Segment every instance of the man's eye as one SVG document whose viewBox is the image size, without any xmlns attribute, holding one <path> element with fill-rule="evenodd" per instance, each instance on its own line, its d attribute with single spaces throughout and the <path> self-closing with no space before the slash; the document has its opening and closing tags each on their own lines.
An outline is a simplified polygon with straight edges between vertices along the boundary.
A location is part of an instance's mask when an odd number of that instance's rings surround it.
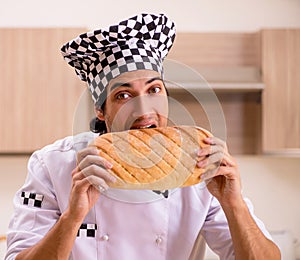
<svg viewBox="0 0 300 260">
<path fill-rule="evenodd" d="M 129 98 L 131 96 L 127 93 L 120 93 L 116 95 L 116 99 L 121 100 Z"/>
<path fill-rule="evenodd" d="M 159 93 L 161 91 L 161 87 L 157 86 L 153 87 L 149 90 L 149 93 L 154 94 L 155 93 Z"/>
</svg>

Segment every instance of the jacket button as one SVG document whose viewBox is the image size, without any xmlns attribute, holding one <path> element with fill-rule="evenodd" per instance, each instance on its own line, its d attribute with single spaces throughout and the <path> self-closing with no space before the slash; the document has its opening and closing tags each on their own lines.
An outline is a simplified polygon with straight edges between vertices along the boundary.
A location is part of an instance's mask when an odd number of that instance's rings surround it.
<svg viewBox="0 0 300 260">
<path fill-rule="evenodd" d="M 108 241 L 109 240 L 109 236 L 106 234 L 104 235 L 100 238 L 104 241 Z"/>
<path fill-rule="evenodd" d="M 158 244 L 162 243 L 162 239 L 163 240 L 161 236 L 157 236 L 156 241 L 155 239 L 156 244 Z"/>
</svg>

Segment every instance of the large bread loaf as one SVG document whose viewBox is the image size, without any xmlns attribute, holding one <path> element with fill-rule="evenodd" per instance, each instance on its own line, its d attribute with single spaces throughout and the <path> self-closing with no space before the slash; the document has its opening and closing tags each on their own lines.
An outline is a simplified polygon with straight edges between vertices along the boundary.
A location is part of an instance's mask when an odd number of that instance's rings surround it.
<svg viewBox="0 0 300 260">
<path fill-rule="evenodd" d="M 172 127 L 165 127 L 146 129 L 138 129 L 104 134 L 96 138 L 92 145 L 97 147 L 100 156 L 112 163 L 113 167 L 110 171 L 117 179 L 116 183 L 111 184 L 111 187 L 122 189 L 138 189 L 163 190 L 192 185 L 201 182 L 201 175 L 206 170 L 196 167 L 197 159 L 196 150 L 207 145 L 202 140 L 207 137 L 212 136 L 210 132 L 199 127 L 191 126 L 174 126 Z"/>
</svg>

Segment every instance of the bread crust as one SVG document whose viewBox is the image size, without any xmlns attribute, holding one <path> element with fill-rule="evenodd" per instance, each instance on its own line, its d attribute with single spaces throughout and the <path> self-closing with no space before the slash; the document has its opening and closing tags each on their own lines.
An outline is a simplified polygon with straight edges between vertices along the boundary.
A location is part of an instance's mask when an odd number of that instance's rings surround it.
<svg viewBox="0 0 300 260">
<path fill-rule="evenodd" d="M 113 164 L 113 168 L 108 171 L 118 179 L 115 183 L 109 183 L 110 187 L 121 189 L 131 189 L 138 190 L 142 189 L 157 190 L 164 190 L 193 185 L 201 182 L 201 176 L 205 170 L 196 166 L 197 161 L 196 150 L 208 146 L 203 141 L 204 138 L 212 136 L 210 132 L 202 128 L 194 126 L 171 126 L 167 127 L 163 127 L 147 129 L 137 129 L 120 132 L 115 132 L 104 134 L 96 138 L 91 145 L 97 148 L 100 156 Z"/>
</svg>

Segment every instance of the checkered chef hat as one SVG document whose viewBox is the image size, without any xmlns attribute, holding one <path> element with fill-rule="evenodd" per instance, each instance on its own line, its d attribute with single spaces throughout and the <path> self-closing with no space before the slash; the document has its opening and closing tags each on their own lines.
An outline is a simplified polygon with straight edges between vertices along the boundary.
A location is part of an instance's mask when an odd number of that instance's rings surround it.
<svg viewBox="0 0 300 260">
<path fill-rule="evenodd" d="M 133 71 L 141 69 L 147 69 L 157 71 L 163 76 L 163 70 L 162 63 L 172 46 L 175 36 L 175 24 L 164 15 L 141 14 L 111 26 L 107 29 L 102 29 L 82 34 L 81 35 L 62 46 L 61 50 L 64 58 L 75 70 L 80 79 L 87 82 L 95 104 L 101 95 L 105 90 L 110 80 L 125 72 Z"/>
</svg>

